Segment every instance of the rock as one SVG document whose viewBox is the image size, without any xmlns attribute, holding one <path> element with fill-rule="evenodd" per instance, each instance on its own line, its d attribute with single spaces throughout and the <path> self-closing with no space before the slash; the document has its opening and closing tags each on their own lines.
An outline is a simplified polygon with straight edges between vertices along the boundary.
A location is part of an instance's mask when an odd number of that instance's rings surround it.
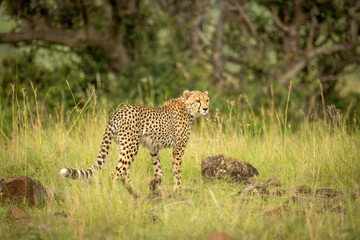
<svg viewBox="0 0 360 240">
<path fill-rule="evenodd" d="M 0 200 L 5 202 L 10 201 L 16 201 L 25 204 L 29 204 L 37 206 L 44 205 L 45 201 L 46 192 L 43 186 L 39 181 L 23 176 L 17 176 L 15 177 L 11 177 L 4 179 L 0 181 Z"/>
<path fill-rule="evenodd" d="M 9 214 L 10 220 L 16 220 L 24 218 L 30 218 L 30 216 L 26 211 L 19 207 L 15 205 L 11 205 L 13 206 L 10 206 L 9 210 Z"/>
<path fill-rule="evenodd" d="M 19 227 L 24 226 L 29 227 L 33 227 L 33 220 L 29 214 L 26 211 L 15 205 L 11 205 L 9 209 L 9 216 L 10 220 L 14 223 L 14 225 Z"/>
<path fill-rule="evenodd" d="M 340 213 L 344 213 L 345 211 L 344 207 L 341 205 L 325 204 L 317 211 L 321 213 L 329 211 L 329 212 Z"/>
<path fill-rule="evenodd" d="M 230 157 L 226 157 L 223 155 L 216 155 L 218 156 L 208 157 L 202 160 L 201 166 L 203 179 L 210 179 L 215 177 L 224 178 L 229 178 L 233 181 L 237 183 L 243 183 L 247 184 L 250 183 L 250 178 L 254 176 L 258 176 L 259 174 L 256 168 L 247 162 L 239 161 Z"/>
<path fill-rule="evenodd" d="M 275 189 L 270 191 L 270 195 L 275 196 L 282 196 L 286 194 L 286 190 L 285 189 L 277 188 Z"/>
<path fill-rule="evenodd" d="M 261 186 L 265 188 L 274 187 L 280 187 L 281 185 L 281 181 L 278 179 L 275 178 L 271 178 L 267 180 L 267 181 Z"/>
<path fill-rule="evenodd" d="M 311 193 L 312 191 L 312 189 L 308 186 L 306 185 L 302 185 L 304 186 L 300 186 L 290 189 L 289 192 L 291 194 L 306 193 Z"/>
<path fill-rule="evenodd" d="M 210 234 L 206 239 L 207 240 L 236 240 L 236 239 L 227 234 L 223 232 L 214 232 Z"/>
<path fill-rule="evenodd" d="M 68 218 L 67 217 L 68 215 L 63 211 L 59 212 L 55 212 L 54 215 L 56 217 Z"/>
<path fill-rule="evenodd" d="M 338 196 L 343 196 L 344 194 L 344 192 L 335 190 L 333 189 L 317 189 L 316 191 L 316 195 L 319 195 L 331 198 Z"/>
<path fill-rule="evenodd" d="M 304 194 L 298 193 L 291 196 L 291 198 L 292 202 L 296 203 L 300 203 L 312 201 L 316 198 L 311 194 Z"/>
<path fill-rule="evenodd" d="M 252 185 L 254 184 L 248 184 L 250 185 L 246 185 L 238 194 L 238 195 L 242 195 L 244 196 L 249 195 L 256 196 L 265 195 L 269 195 L 269 191 L 267 189 L 260 186 Z"/>
<path fill-rule="evenodd" d="M 330 199 L 328 197 L 320 195 L 316 195 L 307 193 L 303 194 L 304 193 L 297 193 L 299 194 L 292 195 L 291 198 L 294 203 L 307 203 L 312 202 L 312 204 L 321 204 L 329 202 Z M 342 201 L 342 199 L 336 199 L 334 198 L 330 200 L 333 201 Z"/>
</svg>

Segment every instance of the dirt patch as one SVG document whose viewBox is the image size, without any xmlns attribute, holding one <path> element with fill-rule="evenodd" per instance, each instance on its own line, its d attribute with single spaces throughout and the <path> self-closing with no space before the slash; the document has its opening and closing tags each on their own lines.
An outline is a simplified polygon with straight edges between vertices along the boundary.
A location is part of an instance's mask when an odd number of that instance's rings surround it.
<svg viewBox="0 0 360 240">
<path fill-rule="evenodd" d="M 205 240 L 237 240 L 226 233 L 222 232 L 214 232 L 210 234 Z"/>
</svg>

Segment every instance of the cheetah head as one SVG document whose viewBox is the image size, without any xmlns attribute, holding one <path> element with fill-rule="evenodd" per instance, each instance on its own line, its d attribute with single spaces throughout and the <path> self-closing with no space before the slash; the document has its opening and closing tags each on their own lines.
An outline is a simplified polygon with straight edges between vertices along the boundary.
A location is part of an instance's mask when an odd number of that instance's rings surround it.
<svg viewBox="0 0 360 240">
<path fill-rule="evenodd" d="M 209 110 L 210 98 L 208 97 L 208 93 L 207 91 L 203 92 L 197 91 L 193 91 L 185 90 L 182 97 L 184 100 L 185 106 L 190 115 L 197 117 L 201 115 L 205 115 L 207 114 Z"/>
</svg>

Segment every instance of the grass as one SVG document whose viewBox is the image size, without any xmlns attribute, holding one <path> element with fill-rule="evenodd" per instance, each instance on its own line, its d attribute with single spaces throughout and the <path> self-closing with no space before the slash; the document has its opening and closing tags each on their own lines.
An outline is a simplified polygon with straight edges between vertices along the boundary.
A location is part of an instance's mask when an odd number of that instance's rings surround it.
<svg viewBox="0 0 360 240">
<path fill-rule="evenodd" d="M 360 210 L 359 201 L 348 198 L 342 205 L 345 210 L 341 212 L 319 211 L 318 205 L 312 201 L 305 203 L 294 202 L 287 196 L 264 199 L 255 196 L 246 198 L 235 196 L 244 186 L 226 181 L 218 180 L 208 183 L 202 181 L 200 163 L 205 157 L 222 154 L 248 162 L 257 168 L 260 174 L 258 182 L 262 182 L 273 177 L 280 179 L 285 189 L 306 184 L 313 188 L 331 188 L 339 190 L 354 191 L 360 188 L 360 138 L 357 129 L 349 129 L 339 115 L 326 122 L 303 120 L 299 121 L 295 131 L 288 121 L 285 125 L 280 111 L 271 111 L 257 118 L 252 111 L 235 111 L 237 105 L 231 102 L 230 113 L 225 116 L 221 110 L 212 109 L 211 116 L 197 120 L 185 153 L 183 164 L 183 187 L 193 189 L 194 193 L 186 193 L 160 201 L 149 200 L 146 196 L 150 193 L 147 187 L 153 173 L 150 157 L 148 150 L 141 148 L 131 168 L 131 180 L 144 197 L 134 200 L 120 183 L 111 191 L 108 177 L 115 166 L 118 155 L 116 147 L 112 145 L 105 167 L 92 180 L 91 184 L 83 181 L 74 181 L 60 177 L 59 171 L 62 167 L 85 168 L 92 164 L 99 150 L 103 132 L 109 117 L 106 109 L 101 108 L 94 98 L 89 99 L 82 109 L 76 108 L 69 114 L 60 110 L 54 114 L 47 113 L 38 108 L 39 102 L 29 102 L 24 92 L 24 100 L 20 101 L 14 96 L 12 106 L 2 106 L 1 113 L 12 110 L 12 121 L 2 123 L 0 142 L 0 178 L 19 175 L 29 176 L 42 182 L 44 186 L 57 194 L 51 195 L 47 205 L 39 208 L 27 206 L 26 210 L 34 217 L 35 228 L 15 228 L 7 217 L 8 205 L 0 204 L 0 239 L 203 239 L 216 230 L 225 232 L 237 239 L 360 239 Z M 160 151 L 160 158 L 165 176 L 161 189 L 172 189 L 171 149 Z M 267 212 L 280 206 L 289 206 L 288 211 L 270 216 Z M 68 218 L 56 218 L 53 213 L 63 211 L 67 214 Z"/>
</svg>

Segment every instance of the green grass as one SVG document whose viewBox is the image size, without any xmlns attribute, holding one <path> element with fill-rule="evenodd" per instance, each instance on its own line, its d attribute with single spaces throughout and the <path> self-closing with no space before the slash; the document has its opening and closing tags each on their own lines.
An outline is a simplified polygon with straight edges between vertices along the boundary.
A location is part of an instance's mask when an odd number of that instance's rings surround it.
<svg viewBox="0 0 360 240">
<path fill-rule="evenodd" d="M 153 173 L 149 151 L 141 148 L 131 168 L 131 180 L 143 196 L 135 201 L 120 183 L 110 192 L 109 175 L 115 166 L 118 155 L 116 145 L 112 145 L 105 167 L 92 180 L 91 184 L 83 181 L 74 181 L 60 177 L 59 171 L 62 167 L 85 168 L 92 164 L 99 150 L 103 132 L 109 117 L 106 109 L 102 108 L 91 98 L 83 109 L 75 109 L 69 114 L 60 111 L 56 114 L 42 112 L 37 103 L 21 102 L 15 99 L 12 106 L 2 106 L 1 112 L 13 111 L 12 122 L 5 122 L 0 130 L 0 178 L 23 175 L 38 179 L 47 188 L 57 192 L 56 196 L 51 195 L 47 205 L 41 208 L 29 207 L 25 209 L 35 218 L 35 228 L 14 228 L 7 215 L 8 205 L 0 204 L 0 239 L 203 239 L 215 231 L 221 231 L 239 239 L 360 239 L 360 210 L 359 201 L 348 198 L 342 205 L 346 211 L 341 213 L 319 210 L 315 202 L 300 203 L 294 202 L 287 196 L 264 199 L 255 196 L 245 198 L 233 196 L 245 186 L 219 180 L 208 183 L 202 181 L 200 163 L 205 157 L 222 154 L 250 163 L 258 169 L 260 182 L 272 177 L 279 178 L 285 189 L 307 184 L 312 188 L 331 188 L 339 190 L 354 191 L 360 187 L 360 136 L 356 129 L 349 129 L 342 120 L 329 119 L 328 123 L 299 120 L 294 131 L 288 121 L 285 132 L 280 110 L 257 117 L 252 113 L 232 111 L 231 117 L 213 109 L 209 117 L 197 120 L 185 153 L 183 164 L 183 187 L 193 189 L 194 193 L 186 193 L 160 201 L 149 200 L 146 196 L 150 193 L 147 187 Z M 172 190 L 171 149 L 160 151 L 160 159 L 165 177 L 160 188 Z M 265 213 L 284 204 L 289 210 L 279 215 L 272 216 Z M 63 211 L 69 216 L 66 218 L 56 218 L 53 213 Z M 153 218 L 158 219 L 154 224 Z"/>
</svg>

